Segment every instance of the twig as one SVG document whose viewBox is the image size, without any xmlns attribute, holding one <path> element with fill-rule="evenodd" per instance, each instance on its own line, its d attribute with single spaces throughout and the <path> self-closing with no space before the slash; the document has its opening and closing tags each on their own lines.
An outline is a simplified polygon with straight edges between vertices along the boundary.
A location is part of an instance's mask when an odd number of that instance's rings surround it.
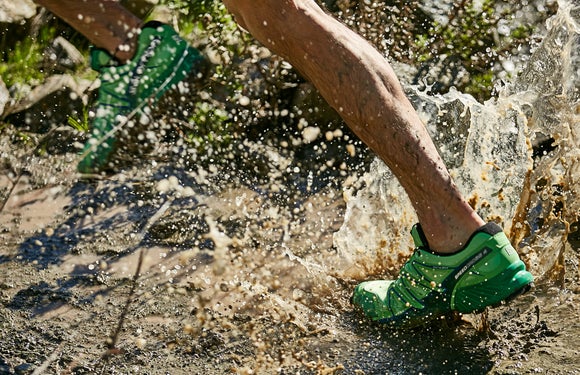
<svg viewBox="0 0 580 375">
<path fill-rule="evenodd" d="M 144 248 L 140 248 L 139 257 L 136 270 L 132 278 L 132 284 L 127 299 L 120 316 L 116 327 L 112 334 L 109 337 L 107 341 L 107 347 L 108 349 L 103 356 L 103 359 L 107 360 L 113 355 L 118 354 L 119 350 L 116 348 L 121 330 L 127 317 L 138 284 L 138 280 L 140 276 L 144 257 Z M 135 251 L 142 243 L 147 232 L 154 223 L 161 218 L 161 217 L 171 205 L 173 201 L 173 197 L 164 202 L 164 204 L 159 209 L 147 222 L 138 234 L 138 243 L 129 251 L 131 252 Z"/>
<path fill-rule="evenodd" d="M 116 345 L 118 341 L 119 335 L 121 331 L 128 313 L 131 304 L 134 296 L 138 280 L 141 270 L 143 262 L 144 252 L 143 247 L 140 251 L 136 270 L 133 276 L 131 288 L 124 307 L 119 318 L 116 329 L 114 331 L 110 336 L 107 345 L 108 349 L 104 356 L 108 356 L 112 354 L 116 354 Z"/>
<path fill-rule="evenodd" d="M 0 204 L 0 214 L 4 209 L 5 207 L 13 193 L 20 180 L 22 176 L 22 172 L 21 171 L 13 181 L 11 181 L 12 185 L 8 192 L 8 193 L 5 200 Z"/>
<path fill-rule="evenodd" d="M 38 367 L 33 371 L 31 375 L 39 375 L 43 374 L 54 361 L 56 361 L 61 352 L 65 342 L 61 342 L 55 349 L 49 357 Z"/>
<path fill-rule="evenodd" d="M 24 174 L 27 170 L 21 167 L 17 170 L 13 169 L 13 172 L 18 173 L 15 179 L 11 181 L 12 185 L 8 192 L 6 199 L 0 204 L 0 213 L 3 211 L 6 205 L 13 193 L 20 180 Z M 38 150 L 41 144 L 37 144 L 34 148 L 30 153 L 30 155 L 34 155 Z M 47 137 L 51 136 L 55 129 L 53 128 L 47 132 L 43 139 Z"/>
</svg>

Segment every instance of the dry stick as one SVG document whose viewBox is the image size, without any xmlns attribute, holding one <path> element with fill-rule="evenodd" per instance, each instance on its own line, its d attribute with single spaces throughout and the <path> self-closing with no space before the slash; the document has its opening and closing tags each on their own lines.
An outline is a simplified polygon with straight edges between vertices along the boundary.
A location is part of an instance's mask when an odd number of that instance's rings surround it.
<svg viewBox="0 0 580 375">
<path fill-rule="evenodd" d="M 129 309 L 136 289 L 138 278 L 139 278 L 143 261 L 144 252 L 142 247 L 140 251 L 136 270 L 133 276 L 131 288 L 124 307 L 122 311 L 116 328 L 109 338 L 107 343 L 108 349 L 104 356 L 107 357 L 113 354 L 117 354 L 116 345 L 125 320 L 128 314 Z"/>
<path fill-rule="evenodd" d="M 121 314 L 116 328 L 107 341 L 107 345 L 108 349 L 102 357 L 106 360 L 105 364 L 111 356 L 117 353 L 116 345 L 121 331 L 129 311 L 136 289 L 140 275 L 144 256 L 144 249 L 141 248 L 136 270 L 132 278 L 132 283 L 127 300 Z M 147 100 L 143 100 L 127 115 L 125 119 L 113 127 L 99 139 L 98 143 L 93 147 L 97 147 L 111 137 L 122 128 L 126 126 L 133 117 L 147 104 Z M 142 242 L 145 235 L 149 229 L 165 212 L 170 206 L 174 199 L 168 199 L 152 217 L 148 221 L 139 233 L 138 242 L 130 252 L 133 252 Z M 169 77 L 148 97 L 152 98 L 165 88 L 177 73 L 177 71 L 173 71 Z M 91 149 L 82 154 L 81 158 L 86 157 Z M 103 372 L 106 366 L 103 366 Z"/>
<path fill-rule="evenodd" d="M 21 167 L 17 170 L 12 169 L 17 175 L 13 180 L 9 178 L 12 185 L 8 192 L 5 200 L 0 203 L 0 214 L 4 209 L 8 202 L 26 170 Z M 40 144 L 39 142 L 29 154 L 24 156 L 30 156 L 34 154 L 40 148 Z M 41 138 L 44 139 L 50 136 L 56 129 L 51 129 L 47 134 Z"/>
<path fill-rule="evenodd" d="M 144 248 L 140 248 L 140 252 L 136 270 L 132 278 L 132 283 L 127 300 L 118 321 L 117 327 L 109 337 L 107 341 L 107 345 L 108 349 L 103 356 L 105 360 L 105 364 L 111 356 L 118 353 L 116 346 L 121 331 L 129 311 L 130 306 L 133 300 L 140 275 L 144 257 Z M 147 222 L 140 232 L 139 232 L 137 245 L 136 245 L 129 251 L 132 252 L 135 250 L 141 245 L 146 233 L 150 228 L 167 210 L 171 205 L 174 199 L 175 198 L 169 198 Z"/>
<path fill-rule="evenodd" d="M 0 214 L 4 209 L 5 207 L 13 193 L 20 180 L 22 176 L 22 171 L 19 171 L 17 177 L 12 181 L 10 181 L 12 185 L 8 192 L 8 193 L 5 200 L 0 204 Z"/>
<path fill-rule="evenodd" d="M 51 355 L 38 367 L 33 371 L 31 375 L 40 375 L 45 373 L 50 365 L 55 361 L 57 360 L 62 351 L 64 345 L 64 341 L 61 341 L 61 342 L 55 349 Z"/>
</svg>

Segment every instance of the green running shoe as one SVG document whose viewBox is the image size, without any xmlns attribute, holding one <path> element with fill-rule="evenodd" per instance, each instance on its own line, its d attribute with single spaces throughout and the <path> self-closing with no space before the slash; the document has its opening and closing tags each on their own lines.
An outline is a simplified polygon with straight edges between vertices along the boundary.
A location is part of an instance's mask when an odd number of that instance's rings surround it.
<svg viewBox="0 0 580 375">
<path fill-rule="evenodd" d="M 466 313 L 480 311 L 486 307 L 516 296 L 528 290 L 534 278 L 528 271 L 500 227 L 494 223 L 488 223 L 475 232 L 462 250 L 451 255 L 438 255 L 429 250 L 425 236 L 418 223 L 411 231 L 416 247 L 415 252 L 403 267 L 397 280 L 381 280 L 364 282 L 356 286 L 351 301 L 371 319 L 398 328 L 411 328 L 440 317 L 451 311 Z"/>
<path fill-rule="evenodd" d="M 147 105 L 151 105 L 167 91 L 185 78 L 191 71 L 198 71 L 206 61 L 197 49 L 190 47 L 171 27 L 155 21 L 145 24 L 138 37 L 136 53 L 132 60 L 123 65 L 104 50 L 94 48 L 91 52 L 91 67 L 100 72 L 101 85 L 99 89 L 96 110 L 96 116 L 92 124 L 92 133 L 82 152 L 78 168 L 80 173 L 95 173 L 111 167 L 109 163 L 118 146 L 119 133 L 136 132 L 128 129 L 147 118 Z"/>
</svg>

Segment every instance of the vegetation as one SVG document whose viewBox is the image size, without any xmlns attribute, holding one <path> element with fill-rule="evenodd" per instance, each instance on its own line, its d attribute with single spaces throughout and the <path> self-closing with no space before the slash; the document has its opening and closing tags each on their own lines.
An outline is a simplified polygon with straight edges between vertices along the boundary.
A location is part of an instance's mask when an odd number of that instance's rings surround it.
<svg viewBox="0 0 580 375">
<path fill-rule="evenodd" d="M 422 10 L 418 0 L 407 1 L 399 0 L 376 1 L 348 0 L 318 0 L 322 5 L 327 7 L 352 28 L 364 36 L 391 58 L 417 66 L 431 68 L 420 69 L 416 81 L 421 82 L 426 78 L 437 82 L 435 90 L 444 91 L 452 85 L 481 99 L 487 99 L 492 93 L 493 70 L 501 60 L 516 50 L 518 46 L 529 42 L 533 31 L 531 25 L 518 25 L 498 32 L 499 23 L 512 20 L 516 13 L 526 2 L 509 2 L 509 7 L 507 0 L 456 0 L 447 15 L 448 23 L 433 19 Z M 187 1 L 183 0 L 162 0 L 161 4 L 167 6 L 180 16 L 176 17 L 181 33 L 190 36 L 215 52 L 222 60 L 220 77 L 233 93 L 240 91 L 240 73 L 235 64 L 246 57 L 251 42 L 247 35 L 238 31 L 237 26 L 221 1 L 212 0 Z M 28 33 L 19 33 L 24 37 L 16 39 L 4 32 L 1 42 L 0 74 L 8 87 L 18 84 L 41 82 L 47 71 L 45 64 L 44 52 L 57 34 L 67 33 L 75 38 L 75 45 L 80 44 L 83 52 L 87 52 L 87 42 L 73 32 L 61 22 L 54 20 L 47 22 L 41 21 L 41 27 L 30 26 Z M 439 74 L 451 76 L 443 85 L 437 77 L 428 77 L 427 73 L 433 66 L 440 67 Z"/>
<path fill-rule="evenodd" d="M 228 154 L 234 136 L 239 135 L 244 124 L 240 119 L 230 115 L 236 99 L 242 95 L 245 80 L 247 76 L 243 62 L 249 59 L 247 50 L 253 41 L 249 36 L 241 32 L 221 1 L 203 0 L 193 2 L 181 0 L 161 0 L 160 5 L 168 7 L 175 16 L 175 23 L 181 35 L 206 55 L 211 67 L 204 78 L 201 87 L 195 87 L 187 103 L 170 99 L 163 102 L 164 107 L 174 109 L 167 112 L 180 115 L 186 106 L 185 117 L 176 120 L 175 114 L 165 120 L 169 123 L 173 123 L 184 136 L 180 137 L 203 158 L 210 162 L 224 158 L 216 155 L 220 153 Z M 197 158 L 196 163 L 202 165 L 204 161 Z"/>
<path fill-rule="evenodd" d="M 423 11 L 418 0 L 405 1 L 401 0 L 374 1 L 356 0 L 318 0 L 318 2 L 366 38 L 391 59 L 407 63 L 418 68 L 415 78 L 415 84 L 429 83 L 433 92 L 446 92 L 452 85 L 482 101 L 492 96 L 494 71 L 505 57 L 530 40 L 533 29 L 528 24 L 505 27 L 498 33 L 499 26 L 512 19 L 525 2 L 509 2 L 505 0 L 456 0 L 444 21 L 434 19 Z M 240 30 L 220 0 L 161 0 L 159 5 L 169 8 L 174 16 L 174 23 L 188 41 L 203 51 L 212 62 L 212 70 L 204 80 L 205 84 L 190 102 L 204 103 L 187 108 L 187 118 L 179 118 L 187 138 L 199 149 L 208 148 L 202 141 L 228 144 L 234 135 L 242 132 L 247 135 L 253 132 L 263 139 L 268 139 L 272 129 L 277 129 L 273 137 L 279 137 L 282 130 L 288 136 L 298 136 L 299 128 L 296 121 L 286 115 L 292 107 L 297 88 L 304 80 L 286 63 L 279 58 L 270 54 L 248 35 Z M 48 62 L 45 53 L 56 36 L 63 36 L 79 48 L 84 55 L 88 56 L 88 42 L 63 22 L 42 13 L 35 21 L 22 26 L 19 39 L 9 38 L 6 31 L 1 39 L 0 73 L 6 85 L 16 91 L 20 85 L 36 85 L 55 70 Z M 87 130 L 88 118 L 86 112 L 72 115 L 69 124 L 80 130 Z M 85 64 L 70 73 L 87 76 L 89 70 Z M 182 112 L 176 108 L 169 117 Z"/>
<path fill-rule="evenodd" d="M 56 37 L 61 36 L 69 41 L 84 54 L 87 55 L 89 46 L 87 40 L 62 21 L 45 12 L 41 12 L 36 18 L 22 25 L 15 25 L 3 24 L 0 36 L 0 76 L 8 88 L 27 84 L 33 86 L 42 83 L 47 76 L 56 72 L 62 72 L 71 68 L 57 65 L 50 55 L 51 48 Z M 76 73 L 85 70 L 86 66 L 71 67 Z"/>
<path fill-rule="evenodd" d="M 531 43 L 533 25 L 519 24 L 515 21 L 516 14 L 528 3 L 503 0 L 455 0 L 444 18 L 446 22 L 432 18 L 422 10 L 420 1 L 389 0 L 385 1 L 339 0 L 331 2 L 331 7 L 343 21 L 363 35 L 390 58 L 419 68 L 414 83 L 418 84 L 426 82 L 432 85 L 431 91 L 444 93 L 452 86 L 463 92 L 469 93 L 481 101 L 488 99 L 492 94 L 496 68 L 501 67 L 501 61 L 516 53 L 519 47 Z"/>
<path fill-rule="evenodd" d="M 40 29 L 37 35 L 14 41 L 5 33 L 2 37 L 1 45 L 2 59 L 0 63 L 0 74 L 5 84 L 9 87 L 15 85 L 29 83 L 34 84 L 42 81 L 45 74 L 42 68 L 42 64 L 44 59 L 43 54 L 44 50 L 50 45 L 56 35 L 56 27 L 49 25 Z"/>
</svg>

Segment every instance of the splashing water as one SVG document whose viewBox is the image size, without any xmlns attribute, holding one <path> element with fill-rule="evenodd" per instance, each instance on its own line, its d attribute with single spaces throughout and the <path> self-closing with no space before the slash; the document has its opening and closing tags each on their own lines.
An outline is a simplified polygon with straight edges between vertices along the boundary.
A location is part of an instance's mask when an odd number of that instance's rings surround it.
<svg viewBox="0 0 580 375">
<path fill-rule="evenodd" d="M 456 91 L 440 96 L 430 96 L 414 87 L 406 88 L 410 97 L 425 123 L 459 188 L 484 219 L 499 222 L 519 247 L 534 274 L 541 276 L 560 266 L 562 252 L 569 245 L 566 240 L 571 224 L 578 222 L 579 206 L 577 199 L 580 173 L 579 159 L 580 89 L 579 32 L 580 6 L 561 0 L 559 12 L 548 23 L 549 32 L 542 44 L 534 53 L 527 67 L 515 81 L 502 90 L 499 97 L 481 104 L 469 96 Z M 364 178 L 367 187 L 355 193 L 347 193 L 347 209 L 343 226 L 334 237 L 334 242 L 342 256 L 354 263 L 362 274 L 386 273 L 390 277 L 401 254 L 408 254 L 413 245 L 408 233 L 416 218 L 411 205 L 397 181 L 384 164 L 378 159 Z"/>
</svg>

